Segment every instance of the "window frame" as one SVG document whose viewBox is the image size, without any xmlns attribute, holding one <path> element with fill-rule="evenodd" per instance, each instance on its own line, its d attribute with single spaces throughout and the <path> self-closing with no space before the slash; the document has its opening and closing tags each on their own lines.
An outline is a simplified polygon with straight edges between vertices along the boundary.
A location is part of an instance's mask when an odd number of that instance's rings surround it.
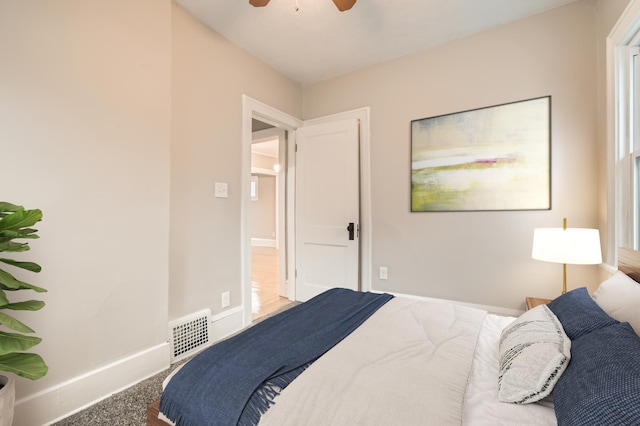
<svg viewBox="0 0 640 426">
<path fill-rule="evenodd" d="M 615 269 L 617 262 L 617 247 L 621 246 L 637 248 L 640 243 L 640 208 L 638 204 L 640 200 L 640 151 L 640 120 L 635 112 L 640 112 L 640 61 L 637 55 L 640 44 L 640 0 L 632 0 L 625 10 L 607 38 L 607 120 L 606 124 L 607 134 L 607 264 Z"/>
</svg>

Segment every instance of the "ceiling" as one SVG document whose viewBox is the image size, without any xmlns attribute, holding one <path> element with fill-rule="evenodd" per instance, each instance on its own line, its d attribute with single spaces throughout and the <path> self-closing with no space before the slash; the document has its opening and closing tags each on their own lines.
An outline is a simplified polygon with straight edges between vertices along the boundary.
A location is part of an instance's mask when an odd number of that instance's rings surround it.
<svg viewBox="0 0 640 426">
<path fill-rule="evenodd" d="M 383 62 L 494 27 L 576 1 L 570 0 L 359 0 L 351 10 L 340 13 L 331 0 L 272 0 L 266 7 L 256 8 L 250 5 L 248 0 L 173 0 L 191 14 L 221 35 L 295 81 L 306 85 Z"/>
</svg>

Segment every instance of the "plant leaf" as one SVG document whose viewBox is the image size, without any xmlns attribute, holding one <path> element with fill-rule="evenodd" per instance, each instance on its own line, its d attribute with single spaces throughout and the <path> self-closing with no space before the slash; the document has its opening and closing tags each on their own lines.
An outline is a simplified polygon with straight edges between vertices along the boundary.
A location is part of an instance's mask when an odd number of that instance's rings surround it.
<svg viewBox="0 0 640 426">
<path fill-rule="evenodd" d="M 18 230 L 22 228 L 29 227 L 33 225 L 42 219 L 42 212 L 38 208 L 33 210 L 19 210 L 11 214 L 0 219 L 0 230 Z"/>
<path fill-rule="evenodd" d="M 0 231 L 0 241 L 9 241 L 13 239 L 37 239 L 40 237 L 36 234 L 39 230 L 32 228 L 26 228 L 18 230 L 8 230 L 8 229 Z"/>
<path fill-rule="evenodd" d="M 37 264 L 33 262 L 28 262 L 16 261 L 12 259 L 0 258 L 0 261 L 13 266 L 31 271 L 37 273 L 41 271 L 41 267 Z"/>
<path fill-rule="evenodd" d="M 13 330 L 23 333 L 33 333 L 36 332 L 25 324 L 19 321 L 11 316 L 4 313 L 0 311 L 0 324 L 1 324 Z"/>
<path fill-rule="evenodd" d="M 38 354 L 22 353 L 13 353 L 1 356 L 0 357 L 0 370 L 14 373 L 20 376 L 34 380 L 41 378 L 48 372 L 48 368 L 43 359 Z"/>
<path fill-rule="evenodd" d="M 1 294 L 0 297 L 0 309 L 21 310 L 36 311 L 40 309 L 45 306 L 45 302 L 37 300 L 31 300 L 20 302 L 11 303 L 7 303 L 3 305 L 1 303 Z"/>
<path fill-rule="evenodd" d="M 19 238 L 28 239 L 39 239 L 40 237 L 36 234 L 39 230 L 32 228 L 25 228 L 18 231 L 19 235 L 20 234 Z"/>
<path fill-rule="evenodd" d="M 4 289 L 9 290 L 17 290 L 21 289 L 21 281 L 17 280 L 14 276 L 4 270 L 0 269 L 0 284 Z"/>
<path fill-rule="evenodd" d="M 39 293 L 43 293 L 48 291 L 44 288 L 33 285 L 20 281 L 21 286 L 19 290 L 33 290 Z"/>
<path fill-rule="evenodd" d="M 22 235 L 16 230 L 2 230 L 4 231 L 0 231 L 0 238 L 2 238 L 8 240 L 18 238 Z"/>
<path fill-rule="evenodd" d="M 4 355 L 15 352 L 27 350 L 40 343 L 42 339 L 34 336 L 26 336 L 21 334 L 15 333 L 0 332 L 0 355 Z"/>
<path fill-rule="evenodd" d="M 9 241 L 5 241 L 7 242 L 0 242 L 0 252 L 21 252 L 30 250 L 30 248 L 27 243 L 17 243 Z"/>
<path fill-rule="evenodd" d="M 24 208 L 25 207 L 16 205 L 6 202 L 0 202 L 0 212 L 14 212 L 24 210 Z"/>
<path fill-rule="evenodd" d="M 43 288 L 32 285 L 19 280 L 9 273 L 1 269 L 0 270 L 0 286 L 2 289 L 12 291 L 25 289 L 29 289 L 33 290 L 37 292 L 46 292 L 47 290 Z"/>
<path fill-rule="evenodd" d="M 19 290 L 21 287 L 20 281 L 16 279 L 13 275 L 1 269 L 0 270 L 0 284 L 3 289 L 10 290 Z"/>
<path fill-rule="evenodd" d="M 0 287 L 0 309 L 1 309 L 8 305 L 9 303 L 7 296 L 6 298 L 6 293 Z"/>
</svg>

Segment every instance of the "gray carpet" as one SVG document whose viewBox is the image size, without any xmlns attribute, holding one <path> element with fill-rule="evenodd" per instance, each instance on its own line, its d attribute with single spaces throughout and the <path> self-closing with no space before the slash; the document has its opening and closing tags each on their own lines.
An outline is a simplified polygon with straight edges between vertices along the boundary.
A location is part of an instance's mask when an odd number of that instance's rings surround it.
<svg viewBox="0 0 640 426">
<path fill-rule="evenodd" d="M 171 365 L 171 368 L 158 374 L 104 400 L 53 425 L 59 426 L 146 426 L 146 406 L 160 397 L 162 390 L 162 382 L 171 371 L 181 363 Z"/>
<path fill-rule="evenodd" d="M 55 426 L 146 426 L 146 408 L 148 404 L 160 398 L 162 390 L 162 383 L 169 373 L 187 360 L 184 360 L 173 365 L 168 369 L 125 390 L 115 394 L 84 410 L 53 424 Z M 294 302 L 270 314 L 255 321 L 255 323 L 277 314 L 299 303 Z"/>
</svg>

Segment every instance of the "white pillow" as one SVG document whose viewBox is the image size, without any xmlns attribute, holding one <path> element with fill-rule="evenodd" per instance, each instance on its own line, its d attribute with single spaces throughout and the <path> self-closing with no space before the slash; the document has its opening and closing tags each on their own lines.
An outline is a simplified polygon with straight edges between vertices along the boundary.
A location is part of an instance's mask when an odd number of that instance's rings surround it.
<svg viewBox="0 0 640 426">
<path fill-rule="evenodd" d="M 611 317 L 621 322 L 629 322 L 636 333 L 640 335 L 640 285 L 635 281 L 622 272 L 617 271 L 613 276 L 601 283 L 597 290 L 592 297 L 601 308 Z"/>
<path fill-rule="evenodd" d="M 551 394 L 554 386 L 568 365 L 570 358 L 571 341 L 565 333 L 559 320 L 546 305 L 539 305 L 523 314 L 511 324 L 502 331 L 499 347 L 500 361 L 498 383 L 498 399 L 502 402 L 521 404 L 538 401 Z"/>
</svg>

